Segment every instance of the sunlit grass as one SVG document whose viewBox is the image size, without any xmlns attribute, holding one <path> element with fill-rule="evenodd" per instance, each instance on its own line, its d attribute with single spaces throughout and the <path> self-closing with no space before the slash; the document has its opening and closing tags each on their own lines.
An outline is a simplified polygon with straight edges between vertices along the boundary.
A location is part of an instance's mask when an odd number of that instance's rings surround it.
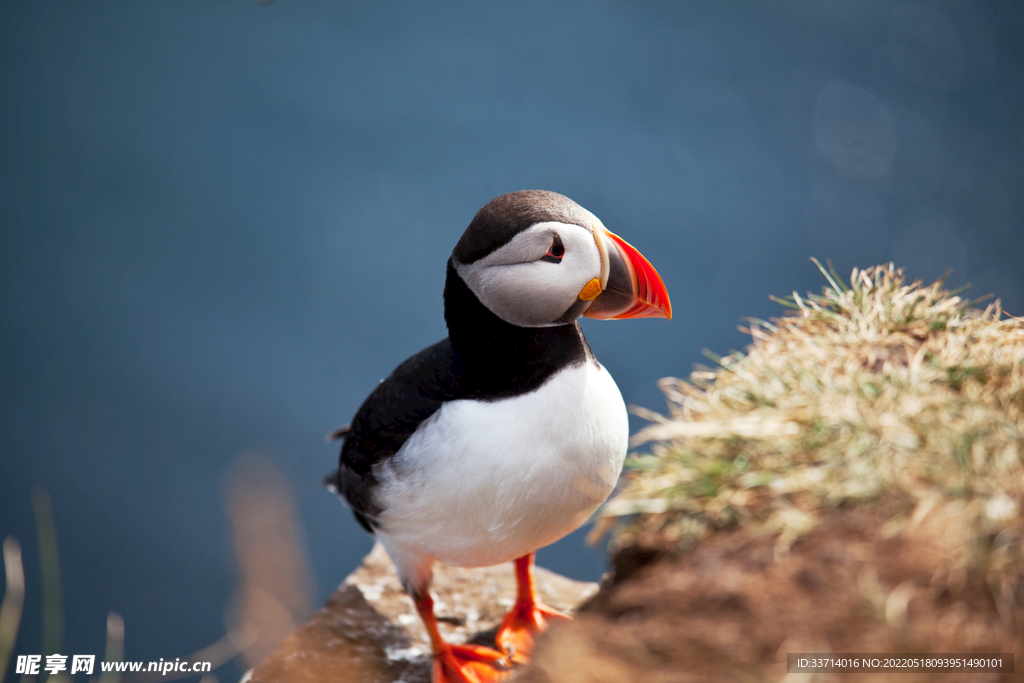
<svg viewBox="0 0 1024 683">
<path fill-rule="evenodd" d="M 718 367 L 697 369 L 687 380 L 669 378 L 660 383 L 669 404 L 668 415 L 637 411 L 653 423 L 633 438 L 634 447 L 649 444 L 650 454 L 632 457 L 623 492 L 604 507 L 598 529 L 614 526 L 619 544 L 648 533 L 682 549 L 721 529 L 743 528 L 751 532 L 777 534 L 782 550 L 838 505 L 887 500 L 899 511 L 886 528 L 891 534 L 918 522 L 932 510 L 947 507 L 968 530 L 972 541 L 944 560 L 952 567 L 985 569 L 998 587 L 1001 578 L 1022 570 L 1024 474 L 1024 319 L 1004 317 L 997 299 L 981 311 L 939 282 L 906 284 L 902 270 L 889 265 L 854 271 L 848 286 L 830 269 L 821 269 L 829 283 L 821 295 L 778 300 L 792 308 L 788 315 L 768 322 L 752 320 L 746 330 L 754 340 L 746 353 L 712 359 Z"/>
</svg>

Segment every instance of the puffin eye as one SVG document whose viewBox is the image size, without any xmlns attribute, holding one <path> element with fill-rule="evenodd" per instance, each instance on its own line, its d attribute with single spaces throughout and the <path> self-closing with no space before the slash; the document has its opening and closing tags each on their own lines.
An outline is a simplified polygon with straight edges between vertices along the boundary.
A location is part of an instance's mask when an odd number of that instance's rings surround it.
<svg viewBox="0 0 1024 683">
<path fill-rule="evenodd" d="M 540 260 L 556 263 L 560 263 L 565 252 L 563 244 L 559 236 L 556 234 L 553 239 L 552 245 L 547 252 Z"/>
</svg>

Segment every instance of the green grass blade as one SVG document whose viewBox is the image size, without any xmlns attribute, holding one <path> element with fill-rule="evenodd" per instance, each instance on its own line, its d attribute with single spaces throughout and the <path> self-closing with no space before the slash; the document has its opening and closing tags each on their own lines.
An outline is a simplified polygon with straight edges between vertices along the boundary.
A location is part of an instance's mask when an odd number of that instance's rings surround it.
<svg viewBox="0 0 1024 683">
<path fill-rule="evenodd" d="M 786 307 L 791 309 L 800 310 L 800 307 L 794 303 L 786 299 L 780 298 L 773 295 L 769 295 L 769 299 L 774 302 L 782 305 Z"/>
<path fill-rule="evenodd" d="M 815 257 L 810 257 L 810 259 L 829 282 L 837 293 L 845 291 L 845 287 L 841 286 L 829 271 L 835 272 L 831 265 L 831 261 L 828 259 L 829 267 L 827 271 Z"/>
<path fill-rule="evenodd" d="M 38 487 L 33 490 L 32 497 L 38 536 L 43 609 L 42 614 L 42 655 L 61 653 L 63 646 L 62 601 L 57 540 L 50 499 L 45 489 Z"/>
<path fill-rule="evenodd" d="M 826 263 L 830 272 L 842 289 L 842 291 L 849 291 L 850 287 L 846 284 L 842 278 L 835 269 L 831 259 L 826 259 Z"/>
</svg>

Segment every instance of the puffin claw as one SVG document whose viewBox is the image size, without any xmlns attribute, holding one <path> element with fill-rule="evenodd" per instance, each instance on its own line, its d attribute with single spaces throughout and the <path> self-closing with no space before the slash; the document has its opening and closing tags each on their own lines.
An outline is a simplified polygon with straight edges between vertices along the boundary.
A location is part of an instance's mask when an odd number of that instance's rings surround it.
<svg viewBox="0 0 1024 683">
<path fill-rule="evenodd" d="M 534 648 L 536 636 L 548 628 L 550 621 L 572 620 L 569 616 L 543 604 L 522 602 L 515 605 L 505 617 L 496 637 L 497 644 L 514 664 L 524 664 L 529 662 Z"/>
<path fill-rule="evenodd" d="M 463 645 L 449 644 L 444 650 L 434 655 L 432 683 L 494 683 L 505 680 L 511 673 L 510 664 L 503 653 L 483 646 L 468 644 Z"/>
</svg>

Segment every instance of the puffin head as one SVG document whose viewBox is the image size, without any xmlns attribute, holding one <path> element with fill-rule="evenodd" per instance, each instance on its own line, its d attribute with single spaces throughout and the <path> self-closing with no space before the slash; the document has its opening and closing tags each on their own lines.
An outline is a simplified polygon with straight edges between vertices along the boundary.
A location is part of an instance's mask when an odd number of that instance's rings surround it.
<svg viewBox="0 0 1024 683">
<path fill-rule="evenodd" d="M 475 216 L 453 251 L 451 262 L 459 276 L 484 306 L 508 324 L 524 327 L 546 327 L 573 323 L 580 315 L 601 319 L 656 317 L 671 318 L 671 305 L 665 286 L 654 268 L 636 249 L 606 229 L 596 216 L 563 195 L 548 191 L 530 190 L 505 194 L 489 202 Z"/>
</svg>

